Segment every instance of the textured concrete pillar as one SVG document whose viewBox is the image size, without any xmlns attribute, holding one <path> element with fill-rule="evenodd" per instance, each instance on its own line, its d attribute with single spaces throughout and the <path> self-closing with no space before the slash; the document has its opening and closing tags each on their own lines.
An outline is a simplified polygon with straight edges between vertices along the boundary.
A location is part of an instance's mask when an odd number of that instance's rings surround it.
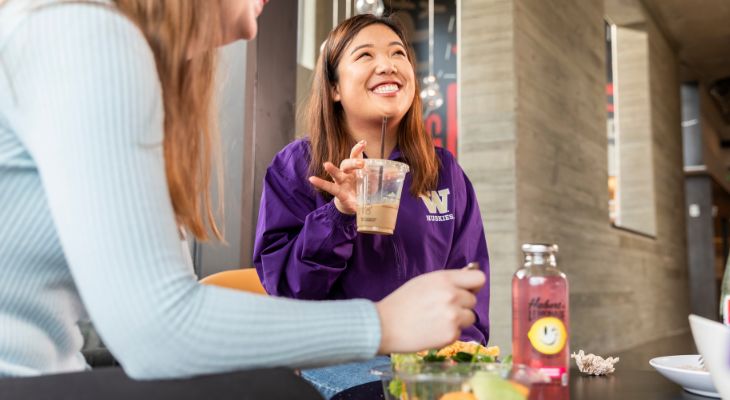
<svg viewBox="0 0 730 400">
<path fill-rule="evenodd" d="M 516 194 L 516 97 L 517 85 L 514 64 L 514 4 L 512 0 L 462 0 L 459 46 L 461 52 L 459 76 L 460 80 L 460 114 L 459 161 L 474 185 L 479 201 L 486 230 L 490 255 L 491 273 L 490 281 L 491 291 L 491 343 L 499 345 L 509 352 L 511 329 L 510 280 L 519 263 L 518 253 Z"/>
</svg>

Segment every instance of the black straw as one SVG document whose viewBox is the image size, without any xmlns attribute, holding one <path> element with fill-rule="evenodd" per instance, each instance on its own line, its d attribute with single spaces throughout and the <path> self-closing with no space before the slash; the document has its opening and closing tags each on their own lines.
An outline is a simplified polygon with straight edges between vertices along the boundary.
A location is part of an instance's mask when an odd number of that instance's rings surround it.
<svg viewBox="0 0 730 400">
<path fill-rule="evenodd" d="M 381 131 L 381 136 L 380 159 L 384 159 L 384 147 L 385 135 L 387 123 L 387 116 L 384 116 L 383 119 Z M 383 168 L 382 163 L 379 168 L 378 185 L 378 192 L 382 196 L 383 172 Z"/>
<path fill-rule="evenodd" d="M 384 147 L 385 135 L 387 123 L 387 116 L 384 116 L 383 118 L 381 130 L 381 136 L 380 159 L 384 159 Z"/>
</svg>

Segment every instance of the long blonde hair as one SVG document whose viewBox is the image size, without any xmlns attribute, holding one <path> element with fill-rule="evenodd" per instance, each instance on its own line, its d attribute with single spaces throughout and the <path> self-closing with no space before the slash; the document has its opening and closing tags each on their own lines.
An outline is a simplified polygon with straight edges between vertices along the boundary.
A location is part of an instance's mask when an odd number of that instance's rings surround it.
<svg viewBox="0 0 730 400">
<path fill-rule="evenodd" d="M 218 239 L 222 239 L 222 234 L 216 223 L 216 214 L 222 217 L 222 163 L 219 156 L 219 137 L 214 112 L 214 85 L 217 61 L 215 48 L 222 36 L 220 0 L 115 0 L 119 10 L 138 25 L 152 48 L 162 89 L 164 105 L 164 154 L 167 183 L 178 224 L 190 231 L 196 238 L 204 240 L 209 238 L 210 231 Z M 214 214 L 211 191 L 211 172 L 215 168 L 219 202 Z M 201 50 L 191 57 L 191 48 Z"/>
</svg>

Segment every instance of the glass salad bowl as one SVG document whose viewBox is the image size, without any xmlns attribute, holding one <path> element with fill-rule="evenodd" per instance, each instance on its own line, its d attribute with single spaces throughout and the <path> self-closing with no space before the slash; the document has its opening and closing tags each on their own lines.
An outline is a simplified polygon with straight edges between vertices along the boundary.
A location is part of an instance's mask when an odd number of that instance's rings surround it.
<svg viewBox="0 0 730 400">
<path fill-rule="evenodd" d="M 536 369 L 521 365 L 514 365 L 510 363 L 488 362 L 457 362 L 452 360 L 430 362 L 426 361 L 403 361 L 375 368 L 370 372 L 381 377 L 385 400 L 527 400 L 531 386 L 537 383 L 548 383 L 549 379 Z"/>
</svg>

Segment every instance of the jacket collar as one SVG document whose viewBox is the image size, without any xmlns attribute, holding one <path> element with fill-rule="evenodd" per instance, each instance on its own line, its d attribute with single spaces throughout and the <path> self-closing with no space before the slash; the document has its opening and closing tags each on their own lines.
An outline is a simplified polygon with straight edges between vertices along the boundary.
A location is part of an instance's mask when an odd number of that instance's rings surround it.
<svg viewBox="0 0 730 400">
<path fill-rule="evenodd" d="M 389 160 L 395 161 L 402 160 L 403 157 L 398 145 L 396 145 L 390 155 L 388 159 Z M 363 157 L 368 159 L 367 155 L 363 153 Z"/>
</svg>

